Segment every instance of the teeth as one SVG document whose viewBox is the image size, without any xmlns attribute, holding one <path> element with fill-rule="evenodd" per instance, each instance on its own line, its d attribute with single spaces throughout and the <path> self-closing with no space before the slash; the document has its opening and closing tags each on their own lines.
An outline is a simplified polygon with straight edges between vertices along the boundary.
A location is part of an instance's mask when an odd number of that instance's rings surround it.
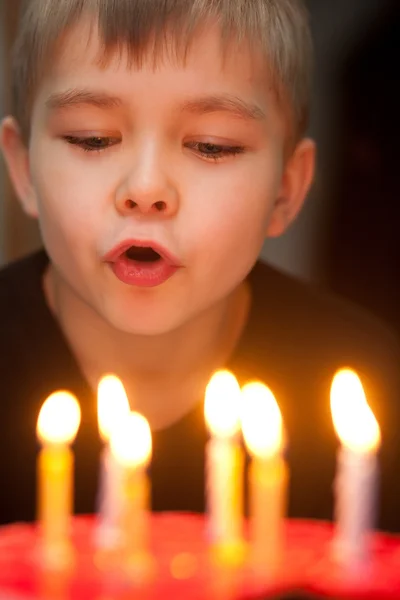
<svg viewBox="0 0 400 600">
<path fill-rule="evenodd" d="M 149 247 L 140 247 L 132 246 L 125 253 L 128 259 L 133 260 L 144 262 L 155 262 L 161 258 L 159 254 L 156 251 Z"/>
</svg>

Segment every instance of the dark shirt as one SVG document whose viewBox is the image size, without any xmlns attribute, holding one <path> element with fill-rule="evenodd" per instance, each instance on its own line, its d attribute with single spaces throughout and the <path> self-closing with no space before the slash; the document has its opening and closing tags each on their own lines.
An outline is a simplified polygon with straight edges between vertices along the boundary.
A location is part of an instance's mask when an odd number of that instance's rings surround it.
<svg viewBox="0 0 400 600">
<path fill-rule="evenodd" d="M 330 411 L 329 394 L 332 377 L 337 369 L 346 366 L 356 369 L 362 379 L 368 399 L 381 426 L 383 443 L 380 453 L 381 472 L 379 528 L 400 532 L 400 441 L 398 431 L 400 422 L 398 366 L 399 358 L 397 342 L 382 324 L 360 310 L 258 262 L 249 277 L 252 293 L 252 305 L 247 323 L 236 349 L 226 366 L 234 372 L 241 383 L 254 378 L 264 381 L 274 392 L 282 412 L 288 439 L 287 455 L 290 471 L 290 491 L 288 512 L 291 517 L 329 519 L 333 517 L 333 485 L 338 444 L 334 431 Z M 41 405 L 49 394 L 60 389 L 68 389 L 79 398 L 82 411 L 82 422 L 75 444 L 75 507 L 77 514 L 95 511 L 101 443 L 98 436 L 95 393 L 89 386 L 46 303 L 41 280 L 49 260 L 43 251 L 7 267 L 0 272 L 0 523 L 35 519 L 37 439 L 36 424 Z M 195 408 L 171 427 L 154 433 L 151 473 L 153 510 L 204 511 L 204 450 L 207 434 L 204 422 L 202 397 Z"/>
</svg>

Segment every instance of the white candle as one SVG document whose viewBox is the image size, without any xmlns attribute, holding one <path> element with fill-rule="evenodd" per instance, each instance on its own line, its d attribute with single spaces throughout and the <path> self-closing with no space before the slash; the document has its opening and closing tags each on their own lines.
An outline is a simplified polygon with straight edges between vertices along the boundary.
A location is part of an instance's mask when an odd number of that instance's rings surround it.
<svg viewBox="0 0 400 600">
<path fill-rule="evenodd" d="M 150 428 L 146 419 L 136 412 L 132 412 L 113 430 L 110 442 L 111 453 L 121 468 L 123 474 L 122 483 L 121 509 L 119 515 L 118 525 L 121 533 L 122 567 L 130 575 L 139 580 L 147 577 L 152 568 L 152 559 L 149 549 L 150 484 L 145 470 L 150 461 L 152 452 L 152 440 Z"/>
<path fill-rule="evenodd" d="M 335 513 L 336 529 L 333 547 L 335 558 L 349 567 L 367 558 L 369 554 L 368 546 L 371 533 L 375 525 L 378 481 L 378 465 L 377 454 L 380 444 L 380 428 L 367 402 L 360 379 L 353 371 L 346 369 L 338 372 L 333 381 L 331 391 L 331 407 L 334 426 L 342 444 L 338 454 L 337 473 L 334 486 L 335 494 Z"/>
<path fill-rule="evenodd" d="M 73 554 L 70 539 L 70 520 L 73 509 L 73 471 L 74 461 L 70 445 L 76 437 L 81 418 L 80 407 L 75 397 L 66 392 L 56 392 L 49 397 L 43 405 L 39 414 L 37 426 L 37 435 L 43 447 L 39 455 L 38 464 L 38 507 L 41 536 L 41 561 L 45 568 L 60 570 L 69 569 Z"/>
<path fill-rule="evenodd" d="M 109 442 L 112 431 L 130 412 L 129 404 L 124 387 L 120 380 L 112 375 L 107 375 L 100 380 L 98 388 L 98 416 L 99 432 L 104 444 L 100 460 L 100 478 L 98 496 L 98 524 L 95 534 L 95 541 L 98 546 L 105 549 L 111 549 L 119 546 L 121 533 L 118 524 L 121 507 L 122 485 L 123 470 L 110 451 Z"/>
<path fill-rule="evenodd" d="M 240 430 L 240 388 L 237 381 L 233 375 L 226 371 L 220 371 L 214 375 L 207 387 L 205 401 L 205 418 L 212 437 L 206 447 L 206 498 L 208 518 L 208 531 L 211 543 L 220 559 L 235 562 L 242 560 L 243 554 L 243 539 L 242 535 L 243 519 L 243 479 L 244 459 L 238 438 Z"/>
<path fill-rule="evenodd" d="M 253 458 L 251 466 L 249 479 L 251 558 L 254 566 L 261 569 L 265 574 L 271 574 L 281 564 L 283 547 L 283 528 L 287 502 L 288 470 L 282 455 L 283 443 L 283 428 L 280 410 L 273 394 L 266 386 L 260 383 L 254 382 L 243 387 L 242 394 L 242 426 L 244 438 L 249 451 Z"/>
</svg>

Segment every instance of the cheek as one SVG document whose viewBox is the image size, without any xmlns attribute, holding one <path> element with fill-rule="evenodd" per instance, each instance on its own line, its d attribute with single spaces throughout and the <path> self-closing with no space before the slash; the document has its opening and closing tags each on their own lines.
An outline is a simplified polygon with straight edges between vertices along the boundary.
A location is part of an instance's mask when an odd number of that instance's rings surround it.
<svg viewBox="0 0 400 600">
<path fill-rule="evenodd" d="M 37 149 L 33 148 L 31 163 L 32 179 L 36 191 L 39 211 L 39 219 L 44 237 L 50 235 L 60 240 L 73 237 L 75 243 L 79 245 L 81 239 L 89 234 L 95 228 L 100 210 L 99 204 L 104 197 L 104 183 L 98 173 L 96 177 L 90 175 L 90 171 L 81 166 L 65 152 L 60 153 L 53 147 L 50 152 L 45 145 Z"/>
<path fill-rule="evenodd" d="M 218 173 L 218 167 L 209 179 L 203 177 L 201 188 L 196 191 L 197 201 L 195 202 L 197 218 L 196 222 L 197 234 L 196 238 L 201 245 L 203 258 L 207 253 L 214 264 L 224 262 L 230 254 L 234 253 L 243 257 L 245 262 L 254 261 L 257 257 L 266 236 L 267 227 L 280 189 L 281 170 L 279 165 L 267 160 L 259 161 L 249 161 L 238 168 L 234 168 Z"/>
</svg>

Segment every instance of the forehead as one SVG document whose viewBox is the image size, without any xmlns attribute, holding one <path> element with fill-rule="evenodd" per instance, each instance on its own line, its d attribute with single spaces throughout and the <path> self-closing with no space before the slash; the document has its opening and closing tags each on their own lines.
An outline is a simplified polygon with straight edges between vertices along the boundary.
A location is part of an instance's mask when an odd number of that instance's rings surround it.
<svg viewBox="0 0 400 600">
<path fill-rule="evenodd" d="M 156 49 L 151 42 L 139 61 L 125 48 L 105 48 L 95 23 L 86 20 L 75 26 L 63 36 L 59 43 L 52 62 L 42 80 L 42 84 L 47 88 L 71 84 L 84 78 L 86 83 L 101 81 L 105 85 L 128 85 L 134 81 L 133 75 L 139 72 L 147 74 L 149 79 L 158 77 L 169 77 L 171 86 L 181 84 L 201 86 L 210 85 L 226 86 L 244 91 L 251 91 L 261 97 L 270 96 L 273 88 L 267 62 L 260 52 L 252 51 L 244 41 L 240 44 L 233 40 L 223 44 L 221 33 L 216 25 L 201 29 L 196 34 L 187 48 L 178 48 L 176 42 L 165 35 L 165 43 Z"/>
</svg>

